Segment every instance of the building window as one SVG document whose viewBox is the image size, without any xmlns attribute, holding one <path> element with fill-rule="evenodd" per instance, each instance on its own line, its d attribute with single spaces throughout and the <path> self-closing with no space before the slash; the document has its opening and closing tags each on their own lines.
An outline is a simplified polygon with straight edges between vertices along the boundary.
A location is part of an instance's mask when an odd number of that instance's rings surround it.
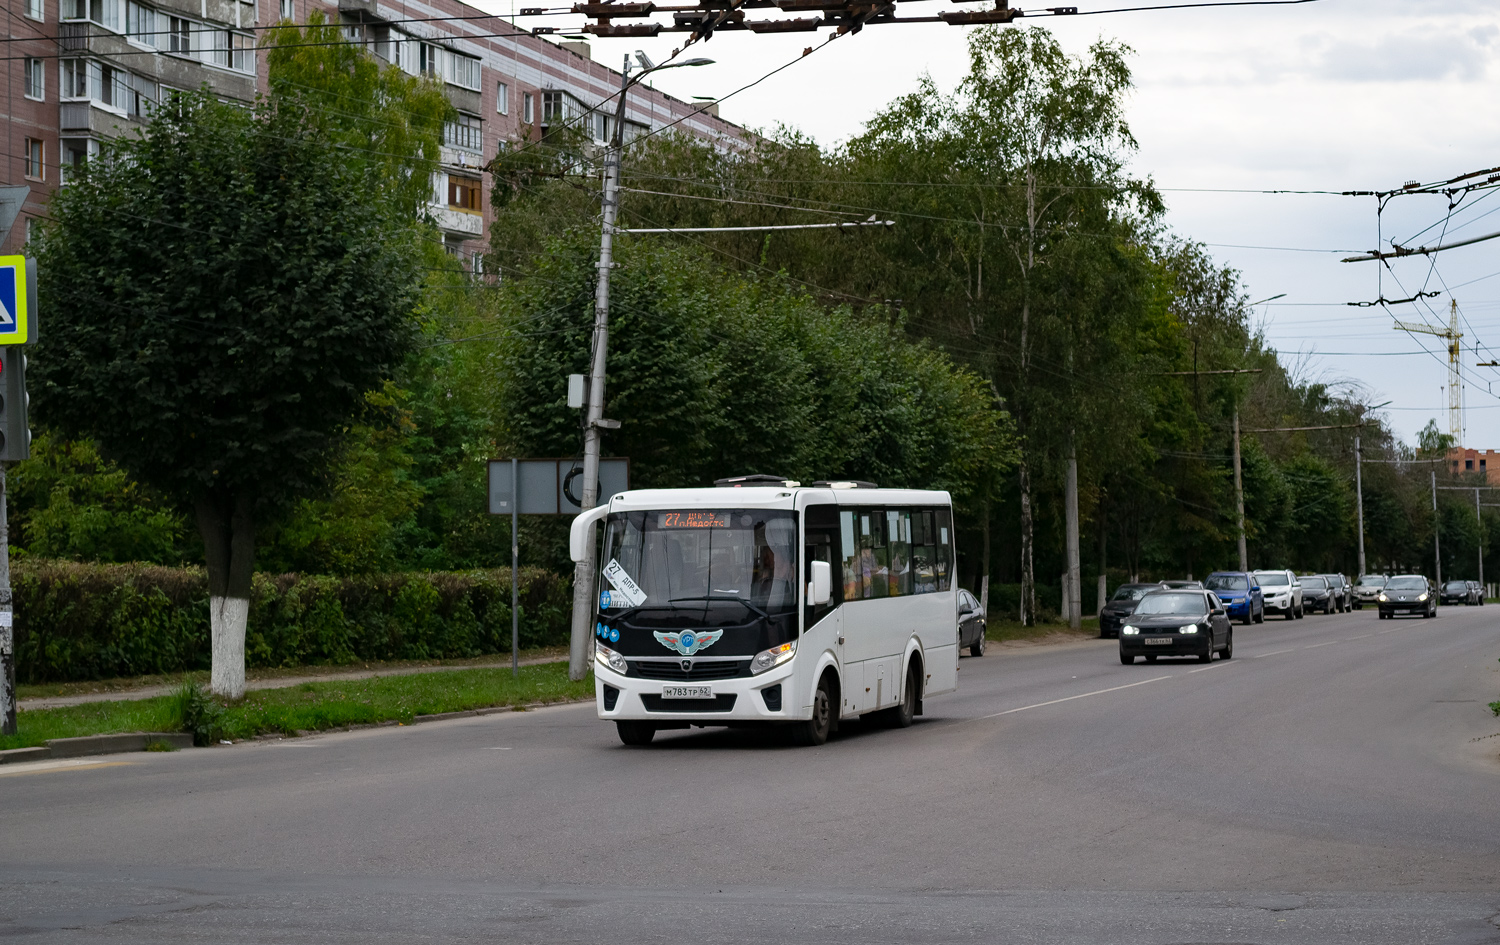
<svg viewBox="0 0 1500 945">
<path fill-rule="evenodd" d="M 508 85 L 503 82 L 498 82 L 496 92 L 496 103 L 497 113 L 503 115 L 508 115 Z"/>
<path fill-rule="evenodd" d="M 176 16 L 168 18 L 168 39 L 167 48 L 171 52 L 187 55 L 192 53 L 192 22 L 183 18 Z"/>
<path fill-rule="evenodd" d="M 25 89 L 24 94 L 28 99 L 43 100 L 45 96 L 44 73 L 44 65 L 43 60 L 30 58 L 25 60 L 24 67 Z"/>
<path fill-rule="evenodd" d="M 24 145 L 25 177 L 38 180 L 44 180 L 44 155 L 43 142 L 37 139 L 25 138 Z"/>
<path fill-rule="evenodd" d="M 472 273 L 477 276 L 484 274 L 484 257 L 482 252 L 472 252 L 471 261 Z"/>
<path fill-rule="evenodd" d="M 448 146 L 482 155 L 482 121 L 476 116 L 460 113 L 455 121 L 445 123 L 443 141 Z"/>
<path fill-rule="evenodd" d="M 548 91 L 542 93 L 542 123 L 550 126 L 566 124 L 584 114 L 585 110 L 581 102 L 569 93 L 557 91 Z"/>
<path fill-rule="evenodd" d="M 1470 459 L 1465 459 L 1465 470 L 1472 470 L 1474 467 L 1474 461 Z"/>
<path fill-rule="evenodd" d="M 32 217 L 27 217 L 25 223 L 25 237 L 27 245 L 31 243 L 35 236 L 36 222 L 36 218 Z"/>
<path fill-rule="evenodd" d="M 481 184 L 479 180 L 451 175 L 448 181 L 448 205 L 450 209 L 478 212 L 482 209 L 480 201 Z"/>
<path fill-rule="evenodd" d="M 1485 470 L 1487 465 L 1487 459 L 1479 459 L 1479 467 L 1481 470 Z"/>
<path fill-rule="evenodd" d="M 89 20 L 114 31 L 120 31 L 124 0 L 62 0 L 62 14 L 64 19 Z"/>
<path fill-rule="evenodd" d="M 45 20 L 43 0 L 27 0 L 26 7 L 26 16 L 38 20 Z M 28 228 L 30 225 L 30 221 L 28 217 Z"/>
<path fill-rule="evenodd" d="M 294 0 L 280 0 L 280 17 L 282 20 L 295 22 L 296 17 Z"/>
<path fill-rule="evenodd" d="M 534 97 L 532 93 L 523 93 L 523 122 L 527 124 L 533 124 L 535 119 L 534 112 Z"/>
</svg>

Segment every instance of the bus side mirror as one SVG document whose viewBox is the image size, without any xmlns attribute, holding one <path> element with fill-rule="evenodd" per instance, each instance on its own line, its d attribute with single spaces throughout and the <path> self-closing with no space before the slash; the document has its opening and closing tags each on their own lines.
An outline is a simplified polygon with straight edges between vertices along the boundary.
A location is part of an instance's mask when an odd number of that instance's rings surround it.
<svg viewBox="0 0 1500 945">
<path fill-rule="evenodd" d="M 827 604 L 831 601 L 832 591 L 832 583 L 831 566 L 828 562 L 814 561 L 810 563 L 811 577 L 807 591 L 808 603 L 815 606 Z"/>
</svg>

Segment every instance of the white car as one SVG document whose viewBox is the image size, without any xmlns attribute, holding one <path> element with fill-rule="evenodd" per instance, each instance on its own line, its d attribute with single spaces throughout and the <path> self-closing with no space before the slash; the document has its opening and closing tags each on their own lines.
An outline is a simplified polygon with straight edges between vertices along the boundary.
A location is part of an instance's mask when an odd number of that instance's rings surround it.
<svg viewBox="0 0 1500 945">
<path fill-rule="evenodd" d="M 1294 572 L 1287 570 L 1254 571 L 1264 598 L 1264 609 L 1267 614 L 1276 613 L 1283 614 L 1286 619 L 1301 619 L 1304 613 L 1302 588 Z"/>
</svg>

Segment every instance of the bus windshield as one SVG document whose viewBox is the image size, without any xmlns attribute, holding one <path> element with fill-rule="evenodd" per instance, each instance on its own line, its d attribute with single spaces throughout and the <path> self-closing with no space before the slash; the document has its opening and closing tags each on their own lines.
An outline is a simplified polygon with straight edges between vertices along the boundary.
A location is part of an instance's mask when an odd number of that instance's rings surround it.
<svg viewBox="0 0 1500 945">
<path fill-rule="evenodd" d="M 601 608 L 608 599 L 606 613 L 624 608 L 641 608 L 631 623 L 663 621 L 663 626 L 681 623 L 672 613 L 691 612 L 691 623 L 704 621 L 743 623 L 756 618 L 797 614 L 797 522 L 794 512 L 783 510 L 648 510 L 609 515 L 601 582 Z M 644 599 L 634 600 L 626 579 L 632 581 Z M 618 565 L 619 585 L 609 580 L 611 565 Z"/>
</svg>

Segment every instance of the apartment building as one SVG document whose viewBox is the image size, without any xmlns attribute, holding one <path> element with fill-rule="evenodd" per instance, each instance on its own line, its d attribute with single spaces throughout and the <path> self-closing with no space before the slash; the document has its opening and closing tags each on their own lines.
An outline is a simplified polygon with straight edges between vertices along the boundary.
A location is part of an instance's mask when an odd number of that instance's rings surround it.
<svg viewBox="0 0 1500 945">
<path fill-rule="evenodd" d="M 593 60 L 586 43 L 557 43 L 455 0 L 76 0 L 6 0 L 11 23 L 6 94 L 7 147 L 3 185 L 27 187 L 16 221 L 0 252 L 19 252 L 55 188 L 67 184 L 67 172 L 99 152 L 100 142 L 141 127 L 164 94 L 207 85 L 225 100 L 249 102 L 267 89 L 265 57 L 256 47 L 265 30 L 283 19 L 303 24 L 316 9 L 342 26 L 345 38 L 365 44 L 378 57 L 412 74 L 439 78 L 458 115 L 444 130 L 441 171 L 435 176 L 431 209 L 448 249 L 477 270 L 493 218 L 489 197 L 492 182 L 483 168 L 501 149 L 581 117 L 620 88 L 621 73 Z M 732 147 L 747 134 L 700 103 L 688 103 L 640 84 L 630 91 L 626 137 L 675 123 L 674 130 Z M 600 142 L 613 134 L 614 103 L 584 119 L 583 127 Z"/>
<path fill-rule="evenodd" d="M 1448 451 L 1447 456 L 1451 473 L 1456 475 L 1460 474 L 1477 475 L 1487 483 L 1490 469 L 1500 469 L 1500 451 L 1453 448 Z"/>
</svg>

